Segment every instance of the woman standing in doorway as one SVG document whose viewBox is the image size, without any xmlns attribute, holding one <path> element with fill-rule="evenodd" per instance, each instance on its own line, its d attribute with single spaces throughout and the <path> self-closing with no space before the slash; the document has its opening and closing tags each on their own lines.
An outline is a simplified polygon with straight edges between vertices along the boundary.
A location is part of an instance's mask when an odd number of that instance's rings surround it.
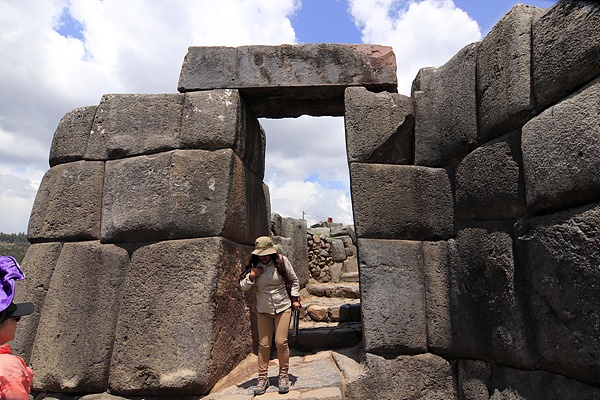
<svg viewBox="0 0 600 400">
<path fill-rule="evenodd" d="M 271 238 L 266 236 L 261 236 L 255 240 L 255 249 L 252 253 L 252 257 L 240 282 L 243 292 L 255 287 L 256 299 L 258 335 L 259 337 L 258 362 L 258 383 L 254 391 L 255 396 L 265 393 L 269 385 L 268 374 L 268 364 L 270 359 L 271 339 L 274 331 L 279 365 L 279 378 L 278 383 L 279 393 L 283 394 L 289 392 L 289 379 L 288 375 L 289 359 L 288 333 L 292 313 L 292 309 L 297 310 L 301 307 L 299 293 L 300 288 L 298 279 L 287 257 L 278 254 Z M 289 294 L 286 288 L 286 281 L 290 289 Z"/>
</svg>

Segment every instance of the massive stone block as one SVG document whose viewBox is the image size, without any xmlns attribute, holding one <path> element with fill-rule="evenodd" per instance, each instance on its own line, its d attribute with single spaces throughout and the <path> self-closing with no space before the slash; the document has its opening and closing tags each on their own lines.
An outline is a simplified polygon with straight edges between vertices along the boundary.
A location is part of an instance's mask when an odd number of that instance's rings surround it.
<svg viewBox="0 0 600 400">
<path fill-rule="evenodd" d="M 533 50 L 533 82 L 538 106 L 541 111 L 600 75 L 600 3 L 594 0 L 582 0 L 580 1 L 559 1 L 543 15 L 535 20 L 532 28 Z"/>
<path fill-rule="evenodd" d="M 456 398 L 457 391 L 451 364 L 442 358 L 432 354 L 425 354 L 413 356 L 400 356 L 393 359 L 387 359 L 383 357 L 367 353 L 365 363 L 365 371 L 348 381 L 348 400 L 381 399 L 411 399 L 444 400 Z"/>
<path fill-rule="evenodd" d="M 459 394 L 458 398 L 462 400 L 489 400 L 489 396 L 492 376 L 492 365 L 486 362 L 477 360 L 462 359 L 458 361 L 458 388 Z"/>
<path fill-rule="evenodd" d="M 238 280 L 241 263 L 251 249 L 220 238 L 209 238 L 169 241 L 152 244 L 137 249 L 132 256 L 129 272 L 123 288 L 124 295 L 119 317 L 110 372 L 110 392 L 118 394 L 132 394 L 143 395 L 158 394 L 174 396 L 188 394 L 205 394 L 250 352 L 252 346 L 250 321 Z"/>
<path fill-rule="evenodd" d="M 303 220 L 291 218 L 281 218 L 281 235 L 287 238 L 290 238 L 290 251 L 288 252 L 288 256 L 300 283 L 300 287 L 305 287 L 310 276 L 308 264 L 308 251 L 306 235 L 307 229 L 307 225 L 306 220 Z"/>
<path fill-rule="evenodd" d="M 544 9 L 518 4 L 511 9 L 494 27 L 488 35 L 481 42 L 477 59 L 477 70 L 479 102 L 478 108 L 480 128 L 479 137 L 480 144 L 502 135 L 512 130 L 519 128 L 534 115 L 535 111 L 534 97 L 532 93 L 531 70 L 531 25 L 534 16 L 543 13 Z"/>
<path fill-rule="evenodd" d="M 522 168 L 521 141 L 520 140 L 521 134 L 520 130 L 506 135 L 474 150 L 470 153 L 458 164 L 455 175 L 456 185 L 456 197 L 455 212 L 458 220 L 491 220 L 516 218 L 524 214 L 527 209 L 525 191 L 525 183 Z"/>
<path fill-rule="evenodd" d="M 186 93 L 183 108 L 180 139 L 180 147 L 188 149 L 217 149 L 232 148 L 246 164 L 262 180 L 264 173 L 265 147 L 265 134 L 257 119 L 243 100 L 237 90 L 225 89 Z"/>
<path fill-rule="evenodd" d="M 90 135 L 85 158 L 92 160 L 102 160 L 122 158 L 142 154 L 149 154 L 178 148 L 184 95 L 178 94 L 108 94 L 103 96 L 96 112 L 93 127 Z"/>
<path fill-rule="evenodd" d="M 571 379 L 561 375 L 553 374 L 543 370 L 531 371 L 526 371 L 500 366 L 493 366 L 492 379 L 489 400 L 520 399 L 543 399 L 550 400 L 579 399 L 592 400 L 600 398 L 600 388 L 590 386 L 575 379 Z"/>
<path fill-rule="evenodd" d="M 31 365 L 34 372 L 33 390 L 44 391 L 86 393 L 103 392 L 107 386 L 109 369 L 115 329 L 129 258 L 126 250 L 113 245 L 103 245 L 98 242 L 65 243 L 53 274 L 43 308 L 31 357 Z"/>
<path fill-rule="evenodd" d="M 367 162 L 385 164 L 411 164 L 413 156 L 413 142 L 414 110 L 412 98 L 395 93 L 382 92 L 378 93 L 369 92 L 363 87 L 350 87 L 345 90 L 345 120 L 347 153 L 349 162 Z"/>
<path fill-rule="evenodd" d="M 524 267 L 523 278 L 528 282 L 528 313 L 533 323 L 535 339 L 531 344 L 532 348 L 540 357 L 544 369 L 597 385 L 600 384 L 600 314 L 598 306 L 600 292 L 600 205 L 596 204 L 525 220 L 520 229 L 518 241 L 518 263 Z"/>
<path fill-rule="evenodd" d="M 34 203 L 28 227 L 28 238 L 30 242 L 38 242 L 56 240 L 70 241 L 77 240 L 91 240 L 98 239 L 100 234 L 100 219 L 104 170 L 104 162 L 77 161 L 70 163 L 57 165 L 46 172 L 43 178 Z"/>
<path fill-rule="evenodd" d="M 425 278 L 423 268 L 423 254 L 421 242 L 363 239 L 358 238 L 358 248 L 360 259 L 361 306 L 362 311 L 363 333 L 365 351 L 378 354 L 411 354 L 427 352 L 427 327 L 425 303 Z"/>
<path fill-rule="evenodd" d="M 413 83 L 412 96 L 415 102 L 415 164 L 420 165 L 438 167 L 447 165 L 459 159 L 475 147 L 477 142 L 476 80 L 476 61 L 479 43 L 474 43 L 465 47 L 444 65 L 437 68 L 425 68 L 420 70 Z"/>
<path fill-rule="evenodd" d="M 184 59 L 178 86 L 179 92 L 185 92 L 212 89 L 239 89 L 258 117 L 278 118 L 299 116 L 303 114 L 338 116 L 344 115 L 343 90 L 349 86 L 363 86 L 374 91 L 397 91 L 397 81 L 395 56 L 391 47 L 366 44 L 308 44 L 300 45 L 221 47 L 190 47 Z"/>
<path fill-rule="evenodd" d="M 26 255 L 21 264 L 23 271 L 26 275 L 26 279 L 18 283 L 15 298 L 15 302 L 32 302 L 35 307 L 33 314 L 21 319 L 18 325 L 15 339 L 10 343 L 14 353 L 20 356 L 29 362 L 40 318 L 53 273 L 62 248 L 61 242 L 50 243 L 34 244 L 29 247 Z"/>
<path fill-rule="evenodd" d="M 448 175 L 444 169 L 410 166 L 352 163 L 350 167 L 352 198 L 357 237 L 417 240 L 430 240 L 447 239 L 454 234 L 454 221 L 453 196 Z"/>
<path fill-rule="evenodd" d="M 528 316 L 523 311 L 523 298 L 524 286 L 522 274 L 515 266 L 513 258 L 513 241 L 510 231 L 513 225 L 509 223 L 502 226 L 491 223 L 480 223 L 459 229 L 455 240 L 450 241 L 449 252 L 450 278 L 450 290 L 453 342 L 450 352 L 457 357 L 477 359 L 527 368 L 535 366 L 536 359 L 530 346 L 532 336 L 526 325 Z"/>
<path fill-rule="evenodd" d="M 423 242 L 423 260 L 425 280 L 425 298 L 427 321 L 427 343 L 429 351 L 439 354 L 443 354 L 448 353 L 452 346 L 452 325 L 450 295 L 450 285 L 448 259 L 448 242 L 444 241 L 437 242 Z"/>
<path fill-rule="evenodd" d="M 63 116 L 55 132 L 50 150 L 49 162 L 51 167 L 63 163 L 80 160 L 83 160 L 86 152 L 88 141 L 92 127 L 97 106 L 89 106 L 74 109 Z"/>
<path fill-rule="evenodd" d="M 524 172 L 528 208 L 535 211 L 561 208 L 586 203 L 600 198 L 600 143 L 598 139 L 600 130 L 600 77 L 578 93 L 557 104 L 530 121 L 523 127 L 522 145 Z"/>
<path fill-rule="evenodd" d="M 231 149 L 213 151 L 199 150 L 180 150 L 107 162 L 103 202 L 101 236 L 103 242 L 139 242 L 181 238 L 223 236 L 240 243 L 253 244 L 256 237 L 268 233 L 265 199 L 261 180 L 251 172 Z"/>
</svg>

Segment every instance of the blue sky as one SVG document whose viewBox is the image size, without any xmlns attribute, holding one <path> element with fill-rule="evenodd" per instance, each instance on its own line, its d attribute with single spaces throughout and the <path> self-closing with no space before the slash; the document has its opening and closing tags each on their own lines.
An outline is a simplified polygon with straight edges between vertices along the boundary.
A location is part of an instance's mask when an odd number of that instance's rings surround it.
<svg viewBox="0 0 600 400">
<path fill-rule="evenodd" d="M 77 107 L 98 104 L 102 95 L 108 93 L 175 93 L 182 61 L 188 46 L 235 46 L 255 44 L 314 43 L 374 43 L 392 46 L 397 57 L 399 92 L 408 96 L 411 83 L 420 67 L 440 66 L 465 45 L 482 39 L 499 19 L 519 1 L 504 0 L 218 0 L 0 0 L 0 153 L 0 232 L 25 232 L 34 199 L 42 177 L 49 168 L 48 157 L 54 130 L 64 114 Z M 303 118 L 260 121 L 267 134 L 266 182 L 270 188 L 273 211 L 287 217 L 299 218 L 304 214 L 310 224 L 329 217 L 338 222 L 352 223 L 352 214 L 343 122 L 342 118 Z M 524 3 L 544 8 L 550 7 L 556 1 L 537 0 Z"/>
</svg>

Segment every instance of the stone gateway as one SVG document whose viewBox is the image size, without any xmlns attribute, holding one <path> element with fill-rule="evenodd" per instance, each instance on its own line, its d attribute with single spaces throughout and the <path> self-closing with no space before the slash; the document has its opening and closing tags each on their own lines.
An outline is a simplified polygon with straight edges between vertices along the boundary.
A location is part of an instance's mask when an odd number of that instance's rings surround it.
<svg viewBox="0 0 600 400">
<path fill-rule="evenodd" d="M 294 117 L 302 114 L 344 116 L 361 287 L 363 348 L 362 372 L 345 377 L 345 399 L 600 399 L 600 38 L 600 2 L 561 0 L 548 10 L 518 4 L 503 17 L 482 41 L 468 45 L 442 66 L 422 69 L 415 78 L 411 97 L 397 94 L 395 53 L 387 46 L 326 44 L 228 47 L 189 47 L 175 94 L 106 94 L 97 105 L 72 110 L 59 122 L 50 151 L 50 168 L 40 185 L 27 231 L 32 244 L 22 264 L 28 277 L 16 299 L 36 303 L 36 313 L 21 323 L 13 347 L 16 354 L 23 355 L 35 371 L 33 391 L 84 394 L 108 392 L 117 396 L 203 395 L 252 351 L 251 326 L 250 300 L 237 288 L 237 276 L 255 238 L 270 233 L 268 190 L 264 184 L 265 135 L 257 117 Z"/>
</svg>

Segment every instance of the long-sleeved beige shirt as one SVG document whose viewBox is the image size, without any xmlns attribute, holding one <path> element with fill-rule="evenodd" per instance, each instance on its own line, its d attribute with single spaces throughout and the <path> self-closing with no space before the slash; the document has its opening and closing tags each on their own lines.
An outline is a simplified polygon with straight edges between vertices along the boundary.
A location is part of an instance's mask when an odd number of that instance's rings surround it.
<svg viewBox="0 0 600 400">
<path fill-rule="evenodd" d="M 271 261 L 266 265 L 259 262 L 258 267 L 263 267 L 264 271 L 259 276 L 255 278 L 254 282 L 250 280 L 248 274 L 240 281 L 240 285 L 243 291 L 249 290 L 253 287 L 255 287 L 256 296 L 257 312 L 269 314 L 277 314 L 291 307 L 291 301 L 285 287 L 285 282 L 283 278 L 278 272 L 273 262 Z M 288 279 L 292 283 L 291 290 L 291 295 L 295 297 L 300 297 L 300 292 L 299 281 L 287 257 L 283 256 L 285 266 Z"/>
</svg>

